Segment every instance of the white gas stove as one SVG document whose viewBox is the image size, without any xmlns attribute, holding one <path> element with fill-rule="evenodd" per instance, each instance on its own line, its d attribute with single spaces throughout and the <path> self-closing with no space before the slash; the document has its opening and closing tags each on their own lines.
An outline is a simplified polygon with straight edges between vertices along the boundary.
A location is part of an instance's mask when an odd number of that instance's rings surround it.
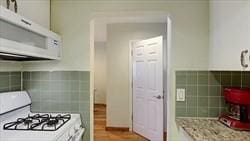
<svg viewBox="0 0 250 141">
<path fill-rule="evenodd" d="M 23 91 L 17 92 L 0 93 L 0 141 L 81 141 L 85 130 L 82 126 L 80 114 L 56 113 L 31 113 L 30 108 L 31 100 L 27 92 Z"/>
</svg>

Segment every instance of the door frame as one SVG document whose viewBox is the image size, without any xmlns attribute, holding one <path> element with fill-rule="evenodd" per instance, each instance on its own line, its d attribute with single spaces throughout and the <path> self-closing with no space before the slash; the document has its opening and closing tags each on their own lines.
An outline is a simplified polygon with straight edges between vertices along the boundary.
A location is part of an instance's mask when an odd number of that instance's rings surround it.
<svg viewBox="0 0 250 141">
<path fill-rule="evenodd" d="M 133 131 L 133 57 L 132 53 L 133 49 L 133 46 L 135 42 L 140 41 L 138 40 L 130 40 L 129 43 L 129 53 L 128 51 L 129 57 L 129 83 L 130 81 L 129 87 L 130 85 L 129 90 L 129 112 L 130 116 L 129 125 L 129 130 L 132 131 Z"/>
<path fill-rule="evenodd" d="M 165 11 L 134 11 L 130 12 L 120 12 L 115 14 L 115 16 L 113 12 L 98 12 L 94 13 L 91 15 L 90 26 L 90 32 L 89 36 L 90 44 L 90 130 L 89 128 L 90 134 L 90 141 L 94 141 L 94 69 L 94 55 L 95 57 L 94 48 L 94 34 L 95 26 L 94 28 L 95 22 L 96 20 L 106 18 L 112 18 L 117 17 L 115 18 L 121 19 L 121 17 L 125 18 L 138 17 L 148 19 L 146 18 L 154 17 L 158 17 L 160 16 L 166 18 L 167 28 L 167 38 L 166 42 L 163 47 L 166 49 L 167 60 L 166 64 L 167 68 L 167 73 L 166 78 L 164 77 L 167 81 L 166 89 L 167 89 L 164 94 L 165 99 L 164 102 L 167 101 L 167 105 L 164 105 L 164 114 L 166 109 L 168 114 L 163 116 L 167 116 L 167 131 L 164 132 L 170 133 L 170 123 L 171 125 L 170 115 L 172 110 L 170 109 L 174 106 L 174 102 L 171 102 L 173 96 L 171 94 L 171 89 L 170 85 L 171 79 L 171 75 L 170 77 L 171 71 L 170 65 L 171 60 L 172 36 L 172 22 L 169 13 Z M 130 114 L 131 114 L 130 123 L 131 123 L 129 127 L 131 131 L 132 129 L 132 104 L 130 104 Z M 131 95 L 132 97 L 132 91 L 131 93 L 132 88 L 130 88 L 130 103 L 132 102 Z M 167 140 L 170 140 L 170 136 L 168 135 L 166 136 Z M 131 48 L 128 49 L 130 50 L 129 54 L 129 57 L 131 57 Z M 132 80 L 130 75 L 130 82 Z M 166 129 L 165 125 L 166 125 L 164 122 L 164 126 Z M 129 47 L 130 47 L 130 43 L 129 42 Z M 129 71 L 131 72 L 131 68 Z M 131 63 L 131 61 L 128 62 Z"/>
</svg>

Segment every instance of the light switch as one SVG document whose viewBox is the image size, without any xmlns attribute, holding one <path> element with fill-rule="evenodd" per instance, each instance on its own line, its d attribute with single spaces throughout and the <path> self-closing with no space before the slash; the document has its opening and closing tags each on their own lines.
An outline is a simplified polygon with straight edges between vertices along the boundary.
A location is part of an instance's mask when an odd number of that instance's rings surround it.
<svg viewBox="0 0 250 141">
<path fill-rule="evenodd" d="M 185 101 L 185 89 L 177 89 L 177 101 Z"/>
</svg>

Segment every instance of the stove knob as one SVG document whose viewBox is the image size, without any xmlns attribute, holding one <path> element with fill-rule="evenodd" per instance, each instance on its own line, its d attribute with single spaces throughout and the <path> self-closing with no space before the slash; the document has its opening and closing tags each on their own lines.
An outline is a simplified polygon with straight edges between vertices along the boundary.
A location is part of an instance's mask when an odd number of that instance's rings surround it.
<svg viewBox="0 0 250 141">
<path fill-rule="evenodd" d="M 77 132 L 78 132 L 81 126 L 80 124 L 76 124 L 74 127 L 75 134 Z"/>
<path fill-rule="evenodd" d="M 69 135 L 69 139 L 67 140 L 71 141 L 73 138 L 74 134 L 74 130 L 70 130 L 68 134 Z"/>
</svg>

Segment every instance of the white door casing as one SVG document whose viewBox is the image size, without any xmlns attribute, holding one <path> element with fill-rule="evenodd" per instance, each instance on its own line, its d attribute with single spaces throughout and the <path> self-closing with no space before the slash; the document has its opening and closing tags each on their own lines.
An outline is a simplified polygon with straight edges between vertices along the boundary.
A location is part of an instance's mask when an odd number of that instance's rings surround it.
<svg viewBox="0 0 250 141">
<path fill-rule="evenodd" d="M 163 119 L 163 37 L 162 36 L 149 39 L 136 42 L 133 47 L 133 131 L 153 141 L 163 141 L 163 131 L 164 133 L 163 126 L 164 128 Z"/>
</svg>

